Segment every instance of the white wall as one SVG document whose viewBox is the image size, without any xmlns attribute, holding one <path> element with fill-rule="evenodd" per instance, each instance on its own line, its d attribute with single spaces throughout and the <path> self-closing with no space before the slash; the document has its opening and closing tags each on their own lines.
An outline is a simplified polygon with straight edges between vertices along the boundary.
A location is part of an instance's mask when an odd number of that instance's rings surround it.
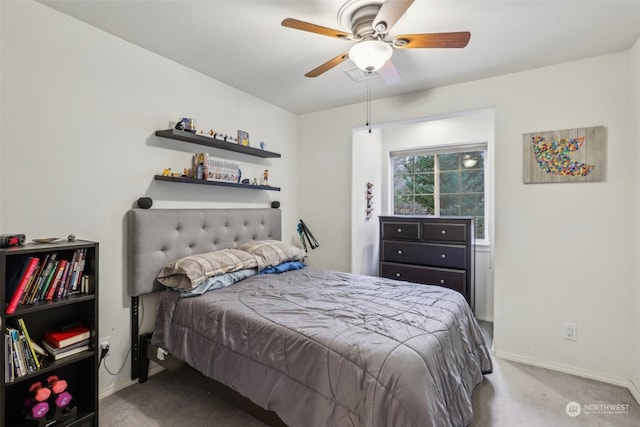
<svg viewBox="0 0 640 427">
<path fill-rule="evenodd" d="M 355 273 L 375 276 L 378 272 L 379 228 L 378 217 L 381 213 L 381 188 L 383 188 L 381 165 L 383 161 L 381 145 L 381 129 L 374 129 L 370 132 L 366 129 L 354 129 L 353 136 L 352 156 L 353 160 L 351 186 L 352 190 L 351 246 L 351 271 Z M 367 200 L 366 195 L 368 182 L 373 183 L 371 205 L 373 210 L 368 220 L 366 217 Z"/>
<path fill-rule="evenodd" d="M 346 271 L 350 269 L 352 129 L 362 126 L 362 104 L 295 116 L 33 2 L 0 2 L 1 35 L 0 222 L 3 231 L 25 231 L 28 237 L 74 234 L 101 242 L 101 336 L 112 335 L 113 353 L 107 365 L 118 370 L 129 346 L 129 314 L 124 269 L 124 214 L 134 200 L 143 195 L 153 196 L 157 206 L 266 206 L 274 197 L 282 201 L 285 238 L 293 239 L 296 218 L 303 217 L 322 245 L 310 257 L 311 264 Z M 637 200 L 629 210 L 630 194 L 640 200 L 635 165 L 638 156 L 639 44 L 632 51 L 376 101 L 371 106 L 377 122 L 397 122 L 492 107 L 496 111 L 495 206 L 495 347 L 499 355 L 614 382 L 640 384 L 640 355 L 637 259 Z M 284 187 L 280 194 L 157 183 L 151 177 L 163 167 L 181 168 L 195 150 L 156 138 L 152 133 L 181 116 L 194 116 L 202 126 L 249 130 L 253 140 L 265 139 L 273 151 L 283 152 L 283 159 L 270 161 L 272 184 Z M 521 178 L 522 132 L 603 125 L 608 129 L 608 175 L 604 183 L 524 186 Z M 101 370 L 100 383 L 103 392 L 128 382 L 127 364 L 116 379 Z M 561 340 L 561 325 L 565 320 L 578 323 L 578 342 Z M 246 170 L 259 170 L 265 163 L 239 158 Z"/>
<path fill-rule="evenodd" d="M 631 72 L 629 51 L 590 59 L 375 101 L 371 107 L 377 122 L 395 122 L 492 107 L 495 111 L 495 181 L 494 344 L 498 355 L 628 386 L 631 373 L 631 337 L 639 331 L 632 327 L 632 303 L 633 265 L 638 254 L 634 249 L 632 230 L 636 221 L 635 211 L 629 208 L 629 197 L 635 195 L 637 175 L 635 165 L 637 140 L 629 113 Z M 337 184 L 349 180 L 351 128 L 361 126 L 361 104 L 300 115 L 300 170 L 311 169 L 311 162 L 322 164 L 339 160 L 329 180 L 315 185 L 310 175 L 300 174 L 300 187 L 308 190 L 299 194 L 299 211 L 301 216 L 319 224 L 316 236 L 324 245 L 314 258 L 316 264 L 346 271 L 349 267 L 349 240 L 341 237 L 349 235 L 350 190 Z M 608 170 L 605 183 L 524 185 L 522 181 L 522 134 L 527 132 L 580 127 L 606 125 L 608 133 Z M 562 322 L 575 322 L 578 326 L 578 341 L 571 342 L 562 339 Z"/>
<path fill-rule="evenodd" d="M 282 202 L 284 239 L 294 239 L 297 219 L 297 119 L 294 115 L 87 25 L 35 2 L 1 2 L 1 86 L 2 94 L 1 127 L 0 210 L 3 231 L 22 231 L 30 238 L 49 236 L 65 237 L 71 232 L 80 238 L 100 241 L 100 337 L 111 336 L 113 354 L 105 361 L 111 371 L 118 371 L 128 353 L 130 300 L 126 292 L 124 225 L 125 213 L 140 196 L 152 196 L 155 207 L 267 207 L 272 199 Z M 271 169 L 270 184 L 283 187 L 281 192 L 271 192 L 158 182 L 152 176 L 167 166 L 179 170 L 189 165 L 192 154 L 205 148 L 153 136 L 154 132 L 183 116 L 195 117 L 201 126 L 212 127 L 231 133 L 238 129 L 248 130 L 253 141 L 265 140 L 270 150 L 282 153 L 282 158 L 265 160 L 222 151 L 211 154 L 240 161 L 245 177 L 257 176 L 266 167 Z M 129 362 L 115 378 L 100 369 L 100 389 L 103 394 L 129 383 Z M 153 321 L 153 303 L 145 299 L 145 325 L 149 328 Z"/>
<path fill-rule="evenodd" d="M 631 284 L 632 288 L 632 306 L 631 311 L 634 317 L 631 319 L 632 329 L 632 347 L 631 360 L 633 361 L 631 379 L 633 384 L 632 391 L 636 399 L 640 402 L 640 263 L 637 261 L 640 254 L 640 222 L 635 220 L 634 227 L 634 249 L 632 253 L 634 260 L 633 280 Z M 638 40 L 631 52 L 631 59 L 632 63 L 630 75 L 631 79 L 631 90 L 632 104 L 630 110 L 630 120 L 634 127 L 632 131 L 632 140 L 637 148 L 640 143 L 640 40 Z M 640 185 L 638 185 L 636 179 L 635 198 L 635 204 L 633 207 L 633 214 L 635 218 L 639 218 L 640 210 Z M 640 163 L 640 150 L 636 149 L 635 157 L 636 163 Z"/>
</svg>

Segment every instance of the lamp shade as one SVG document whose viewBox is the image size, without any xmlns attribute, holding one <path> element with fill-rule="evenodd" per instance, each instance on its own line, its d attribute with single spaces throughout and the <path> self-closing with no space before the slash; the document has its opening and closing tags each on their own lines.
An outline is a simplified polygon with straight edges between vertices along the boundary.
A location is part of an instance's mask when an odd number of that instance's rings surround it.
<svg viewBox="0 0 640 427">
<path fill-rule="evenodd" d="M 358 43 L 349 50 L 349 57 L 356 65 L 360 69 L 367 72 L 371 72 L 376 71 L 381 68 L 392 55 L 392 47 L 386 43 L 375 40 L 367 40 Z"/>
</svg>

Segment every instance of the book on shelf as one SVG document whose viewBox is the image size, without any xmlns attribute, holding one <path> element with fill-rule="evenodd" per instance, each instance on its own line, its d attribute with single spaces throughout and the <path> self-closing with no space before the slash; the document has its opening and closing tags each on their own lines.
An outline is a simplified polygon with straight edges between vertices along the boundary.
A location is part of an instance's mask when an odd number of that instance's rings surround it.
<svg viewBox="0 0 640 427">
<path fill-rule="evenodd" d="M 90 338 L 91 333 L 89 329 L 81 325 L 66 329 L 57 329 L 46 332 L 44 336 L 45 340 L 56 348 L 60 348 L 69 346 L 85 339 Z"/>
<path fill-rule="evenodd" d="M 9 302 L 5 310 L 6 314 L 10 314 L 14 313 L 26 289 L 28 284 L 33 277 L 39 263 L 39 259 L 34 257 L 29 257 L 29 261 L 24 271 L 21 275 L 19 280 L 15 287 L 15 289 L 9 300 Z"/>
<path fill-rule="evenodd" d="M 52 300 L 55 294 L 60 283 L 65 269 L 68 262 L 67 260 L 61 259 L 58 265 L 52 282 L 45 296 L 44 300 Z"/>
<path fill-rule="evenodd" d="M 35 286 L 37 286 L 39 280 L 48 262 L 49 258 L 49 253 L 44 258 L 40 258 L 38 266 L 27 286 L 20 300 L 19 304 L 27 304 Z"/>
<path fill-rule="evenodd" d="M 19 332 L 19 339 L 21 355 L 24 358 L 28 373 L 33 373 L 38 369 L 35 361 L 34 357 L 30 351 L 28 344 L 24 335 Z"/>
<path fill-rule="evenodd" d="M 8 334 L 10 335 L 12 346 L 12 351 L 14 363 L 15 378 L 18 378 L 28 374 L 29 372 L 27 366 L 26 360 L 20 339 L 19 333 L 15 328 L 7 327 Z"/>
<path fill-rule="evenodd" d="M 29 304 L 36 290 L 40 285 L 44 273 L 49 263 L 50 258 L 50 254 L 46 254 L 44 258 L 40 260 L 40 264 L 34 275 L 33 280 L 29 284 L 28 289 L 26 289 L 22 299 L 21 298 L 20 304 Z"/>
<path fill-rule="evenodd" d="M 90 349 L 90 339 L 88 338 L 73 344 L 66 347 L 60 348 L 55 347 L 52 343 L 48 342 L 46 339 L 42 341 L 42 346 L 47 352 L 54 360 L 58 360 L 62 358 L 77 354 Z"/>
<path fill-rule="evenodd" d="M 71 270 L 72 265 L 72 261 L 70 259 L 66 264 L 59 284 L 57 289 L 55 292 L 55 298 L 58 299 L 62 298 L 64 294 L 64 289 L 66 288 L 66 284 L 68 280 L 70 270 Z"/>
<path fill-rule="evenodd" d="M 32 340 L 30 336 L 23 318 L 17 318 L 16 321 L 19 331 L 25 338 L 26 343 L 29 354 L 31 355 L 35 365 L 36 369 L 40 369 L 40 362 L 34 346 L 35 343 Z"/>
<path fill-rule="evenodd" d="M 10 335 L 7 330 L 5 334 L 4 349 L 5 373 L 4 377 L 6 382 L 11 382 L 15 379 L 15 375 L 11 339 Z"/>
<path fill-rule="evenodd" d="M 32 291 L 26 304 L 33 304 L 39 301 L 39 296 L 49 279 L 54 265 L 57 258 L 57 252 L 51 252 L 53 253 L 47 254 L 48 258 L 46 265 L 42 271 L 35 285 L 33 286 Z"/>
<path fill-rule="evenodd" d="M 41 288 L 38 292 L 34 299 L 34 303 L 45 299 L 45 297 L 48 292 L 49 288 L 54 280 L 55 276 L 57 272 L 60 260 L 54 260 L 50 270 L 46 277 L 43 281 L 43 284 Z"/>
<path fill-rule="evenodd" d="M 69 294 L 79 293 L 79 289 L 78 287 L 80 279 L 83 273 L 86 253 L 86 249 L 78 249 L 78 255 L 74 267 L 74 269 L 70 285 L 69 286 Z"/>
</svg>

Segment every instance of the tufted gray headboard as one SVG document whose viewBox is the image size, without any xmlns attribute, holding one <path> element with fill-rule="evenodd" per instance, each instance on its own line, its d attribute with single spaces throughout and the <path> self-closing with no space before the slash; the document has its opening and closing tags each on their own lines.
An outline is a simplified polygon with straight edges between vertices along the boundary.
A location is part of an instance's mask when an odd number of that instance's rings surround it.
<svg viewBox="0 0 640 427">
<path fill-rule="evenodd" d="M 250 240 L 281 239 L 281 210 L 268 208 L 266 209 L 132 209 L 127 213 L 128 233 L 128 288 L 130 296 L 135 297 L 164 289 L 154 281 L 158 271 L 169 262 L 189 255 L 227 248 L 234 248 L 243 242 Z"/>
</svg>

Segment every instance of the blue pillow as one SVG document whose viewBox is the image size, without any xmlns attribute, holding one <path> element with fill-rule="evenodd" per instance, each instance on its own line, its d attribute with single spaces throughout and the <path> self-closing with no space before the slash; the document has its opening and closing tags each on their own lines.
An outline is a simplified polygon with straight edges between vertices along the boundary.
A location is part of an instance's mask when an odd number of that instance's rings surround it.
<svg viewBox="0 0 640 427">
<path fill-rule="evenodd" d="M 249 277 L 257 274 L 257 269 L 244 269 L 237 271 L 223 274 L 207 278 L 203 283 L 192 289 L 186 289 L 174 288 L 174 290 L 180 292 L 180 297 L 189 297 L 201 295 L 208 291 L 223 288 Z"/>
<path fill-rule="evenodd" d="M 258 274 L 263 274 L 282 273 L 291 270 L 301 269 L 306 266 L 303 262 L 299 261 L 287 261 L 275 266 L 268 267 L 258 272 Z"/>
</svg>

